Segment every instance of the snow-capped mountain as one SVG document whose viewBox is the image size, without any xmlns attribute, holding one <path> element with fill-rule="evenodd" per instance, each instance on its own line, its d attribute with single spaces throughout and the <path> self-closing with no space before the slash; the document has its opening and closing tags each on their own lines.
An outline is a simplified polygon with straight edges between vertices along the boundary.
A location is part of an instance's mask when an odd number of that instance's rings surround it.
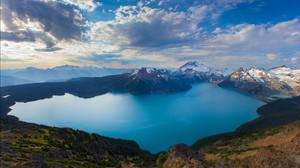
<svg viewBox="0 0 300 168">
<path fill-rule="evenodd" d="M 260 95 L 269 96 L 275 94 L 277 94 L 300 95 L 300 82 L 299 78 L 300 74 L 300 70 L 293 70 L 289 68 L 283 66 L 281 67 L 274 68 L 268 71 L 263 69 L 258 69 L 254 68 L 246 69 L 241 68 L 233 73 L 224 80 L 219 85 L 223 87 L 229 87 L 237 89 L 257 96 L 262 96 Z"/>
<path fill-rule="evenodd" d="M 180 67 L 171 69 L 163 68 L 159 69 L 150 67 L 145 67 L 138 69 L 123 69 L 105 68 L 89 67 L 91 66 L 82 67 L 66 65 L 46 69 L 42 69 L 31 67 L 22 70 L 10 71 L 4 71 L 3 75 L 17 77 L 21 77 L 24 79 L 31 79 L 32 82 L 42 82 L 51 80 L 54 81 L 64 80 L 72 78 L 85 77 L 97 77 L 120 74 L 120 78 L 114 80 L 112 87 L 129 91 L 132 93 L 164 93 L 180 91 L 189 89 L 193 83 L 206 82 L 215 83 L 222 87 L 228 87 L 252 94 L 256 96 L 269 96 L 275 94 L 300 95 L 300 69 L 294 70 L 285 66 L 278 67 L 267 70 L 255 68 L 245 69 L 241 68 L 235 71 L 227 68 L 223 69 L 214 68 L 197 61 L 189 61 Z"/>
<path fill-rule="evenodd" d="M 193 70 L 191 71 L 201 72 L 212 75 L 212 74 L 222 76 L 227 76 L 234 72 L 234 69 L 225 68 L 223 69 L 219 69 L 208 66 L 203 63 L 201 63 L 197 61 L 189 61 L 179 68 L 182 72 Z"/>
<path fill-rule="evenodd" d="M 201 63 L 197 61 L 188 61 L 188 62 L 181 66 L 179 69 L 184 72 L 184 71 L 191 70 L 199 72 L 208 72 L 212 69 L 211 68 L 207 66 L 203 63 Z"/>
<path fill-rule="evenodd" d="M 183 91 L 187 90 L 191 88 L 190 84 L 184 81 L 170 75 L 169 71 L 165 69 L 159 69 L 147 67 L 145 67 L 138 69 L 134 70 L 134 72 L 130 73 L 124 74 L 125 76 L 121 78 L 118 82 L 118 88 L 121 84 L 121 88 L 130 92 L 130 93 L 137 94 L 163 93 L 167 93 L 174 92 Z"/>
<path fill-rule="evenodd" d="M 273 68 L 268 71 L 271 74 L 276 77 L 280 80 L 288 84 L 289 86 L 294 87 L 299 87 L 300 83 L 300 69 L 296 70 L 294 70 L 285 66 L 281 66 L 279 67 Z"/>
<path fill-rule="evenodd" d="M 187 81 L 195 83 L 196 82 L 205 82 L 218 83 L 225 79 L 225 77 L 226 77 L 231 74 L 234 70 L 229 69 L 227 68 L 223 69 L 219 69 L 211 67 L 197 61 L 189 61 L 179 68 L 178 71 L 175 71 L 174 75 L 180 76 Z"/>
</svg>

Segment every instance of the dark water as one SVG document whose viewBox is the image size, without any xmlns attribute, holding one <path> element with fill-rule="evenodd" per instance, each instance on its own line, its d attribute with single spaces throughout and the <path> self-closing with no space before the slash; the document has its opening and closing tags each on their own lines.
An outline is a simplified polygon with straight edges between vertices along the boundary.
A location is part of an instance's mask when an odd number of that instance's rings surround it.
<svg viewBox="0 0 300 168">
<path fill-rule="evenodd" d="M 206 136 L 224 132 L 232 131 L 240 125 L 257 117 L 256 110 L 263 103 L 249 96 L 245 95 L 229 90 L 223 89 L 213 84 L 204 83 L 195 85 L 192 89 L 184 93 L 156 95 L 136 96 L 129 94 L 114 94 L 110 93 L 89 99 L 82 99 L 69 94 L 62 96 L 56 96 L 50 99 L 46 99 L 27 103 L 18 103 L 12 107 L 10 114 L 14 115 L 25 121 L 52 126 L 67 127 L 98 133 L 105 136 L 135 140 L 142 148 L 153 152 L 157 152 L 161 150 L 165 150 L 171 145 L 179 143 L 191 144 L 200 138 Z"/>
</svg>

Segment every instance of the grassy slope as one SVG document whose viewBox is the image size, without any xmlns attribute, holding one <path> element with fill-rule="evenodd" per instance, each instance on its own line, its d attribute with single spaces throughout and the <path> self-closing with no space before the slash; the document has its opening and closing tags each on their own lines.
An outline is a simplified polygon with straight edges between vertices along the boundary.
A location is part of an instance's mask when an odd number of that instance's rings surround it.
<svg viewBox="0 0 300 168">
<path fill-rule="evenodd" d="M 251 167 L 266 164 L 262 167 L 270 167 L 270 165 L 275 164 L 274 160 L 286 163 L 276 163 L 279 165 L 274 165 L 274 167 L 281 165 L 293 165 L 293 167 L 300 164 L 300 151 L 299 147 L 300 129 L 300 122 L 296 121 L 284 126 L 280 126 L 246 134 L 238 136 L 234 136 L 230 138 L 223 138 L 209 145 L 202 146 L 202 147 L 197 149 L 201 155 L 209 164 L 217 167 L 222 165 L 226 163 L 232 167 L 242 167 L 248 165 Z"/>
<path fill-rule="evenodd" d="M 55 167 L 121 167 L 121 165 L 134 165 L 142 167 L 151 167 L 155 162 L 155 157 L 148 152 L 143 150 L 133 141 L 114 139 L 101 136 L 67 128 L 57 128 L 21 122 L 15 117 L 11 116 L 0 117 L 1 121 L 0 145 L 1 143 L 1 160 L 0 167 L 38 167 L 42 166 Z"/>
</svg>

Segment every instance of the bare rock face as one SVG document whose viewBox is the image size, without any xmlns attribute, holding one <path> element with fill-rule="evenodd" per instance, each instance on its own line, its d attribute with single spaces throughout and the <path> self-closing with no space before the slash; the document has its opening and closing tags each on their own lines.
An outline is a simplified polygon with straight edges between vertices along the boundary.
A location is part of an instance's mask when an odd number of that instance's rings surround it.
<svg viewBox="0 0 300 168">
<path fill-rule="evenodd" d="M 164 168 L 202 168 L 207 167 L 205 163 L 202 161 L 197 152 L 192 151 L 189 147 L 183 144 L 179 144 L 179 145 L 172 146 L 169 150 L 168 154 L 167 159 L 163 165 Z"/>
</svg>

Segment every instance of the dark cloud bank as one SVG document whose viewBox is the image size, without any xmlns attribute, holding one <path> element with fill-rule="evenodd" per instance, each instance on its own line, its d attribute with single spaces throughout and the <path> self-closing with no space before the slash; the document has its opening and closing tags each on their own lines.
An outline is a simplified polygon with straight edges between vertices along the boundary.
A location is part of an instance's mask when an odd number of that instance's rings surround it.
<svg viewBox="0 0 300 168">
<path fill-rule="evenodd" d="M 82 19 L 81 15 L 77 12 L 70 6 L 54 2 L 43 2 L 31 0 L 1 0 L 2 11 L 1 11 L 2 19 L 8 30 L 7 32 L 1 32 L 1 36 L 2 40 L 15 41 L 13 42 L 28 41 L 41 41 L 46 44 L 47 49 L 53 47 L 57 41 L 80 40 L 81 36 L 81 27 Z M 33 22 L 39 23 L 43 31 L 32 30 L 24 25 L 28 24 L 28 21 Z"/>
</svg>

